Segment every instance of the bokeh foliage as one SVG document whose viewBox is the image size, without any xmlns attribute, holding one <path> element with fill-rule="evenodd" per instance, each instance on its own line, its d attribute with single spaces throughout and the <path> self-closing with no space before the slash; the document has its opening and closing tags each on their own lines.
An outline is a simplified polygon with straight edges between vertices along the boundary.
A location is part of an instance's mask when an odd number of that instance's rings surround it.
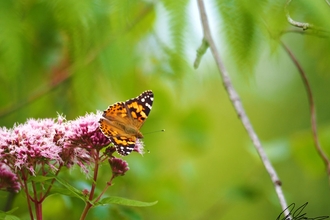
<svg viewBox="0 0 330 220">
<path fill-rule="evenodd" d="M 275 219 L 280 210 L 272 185 L 225 93 L 220 77 L 209 52 L 203 57 L 199 70 L 193 70 L 195 51 L 201 43 L 202 35 L 196 1 L 177 0 L 145 1 L 119 0 L 16 0 L 0 1 L 0 108 L 1 126 L 12 127 L 14 123 L 24 122 L 28 118 L 55 117 L 57 113 L 64 114 L 70 120 L 91 111 L 102 110 L 112 103 L 134 97 L 147 89 L 152 89 L 155 94 L 154 107 L 141 132 L 166 129 L 166 133 L 145 134 L 145 146 L 150 152 L 143 157 L 134 154 L 127 157 L 131 170 L 122 178 L 118 178 L 107 194 L 145 201 L 158 201 L 157 205 L 146 208 L 130 208 L 116 205 L 96 208 L 89 215 L 89 219 L 181 219 Z M 330 103 L 329 70 L 330 44 L 329 35 L 311 30 L 304 31 L 288 24 L 284 11 L 285 1 L 249 0 L 206 1 L 211 27 L 222 56 L 254 126 L 264 145 L 283 183 L 283 188 L 289 203 L 310 203 L 306 210 L 309 216 L 329 215 L 328 208 L 330 204 L 328 180 L 322 163 L 315 151 L 311 140 L 308 102 L 297 70 L 279 44 L 279 39 L 290 47 L 303 67 L 311 83 L 316 102 L 321 143 L 329 154 Z M 292 1 L 288 8 L 293 19 L 325 28 L 329 27 L 330 6 L 324 1 Z M 53 195 L 46 200 L 44 210 L 45 219 L 78 218 L 84 204 L 73 198 L 57 195 Z M 62 174 L 66 180 L 81 189 L 88 188 L 88 182 L 77 168 Z M 14 198 L 13 207 L 19 207 L 16 214 L 23 219 L 28 219 L 25 198 L 20 194 Z M 105 184 L 110 171 L 105 165 L 102 170 Z M 1 206 L 5 206 L 7 194 L 2 192 Z"/>
</svg>

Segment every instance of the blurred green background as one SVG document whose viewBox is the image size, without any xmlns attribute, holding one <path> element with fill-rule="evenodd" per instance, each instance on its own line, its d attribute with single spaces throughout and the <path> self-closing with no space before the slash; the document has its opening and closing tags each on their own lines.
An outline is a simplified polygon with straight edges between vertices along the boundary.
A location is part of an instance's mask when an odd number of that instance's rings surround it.
<svg viewBox="0 0 330 220">
<path fill-rule="evenodd" d="M 134 153 L 126 157 L 130 168 L 126 175 L 116 179 L 107 194 L 148 202 L 159 201 L 154 207 L 136 208 L 113 205 L 92 209 L 87 219 L 274 219 L 282 212 L 272 184 L 229 100 L 210 52 L 206 53 L 198 70 L 193 69 L 196 50 L 201 43 L 202 33 L 196 1 L 180 0 L 141 1 L 125 0 L 16 0 L 0 0 L 0 125 L 10 128 L 16 123 L 23 123 L 28 118 L 54 118 L 58 113 L 66 115 L 67 119 L 74 119 L 89 112 L 106 109 L 112 103 L 135 97 L 145 90 L 152 89 L 155 95 L 154 105 L 149 117 L 142 129 L 143 133 L 166 129 L 163 133 L 146 134 L 144 140 L 147 152 L 143 157 Z M 254 127 L 262 142 L 283 184 L 283 188 L 288 204 L 294 202 L 298 205 L 309 202 L 304 211 L 311 217 L 330 214 L 329 182 L 322 162 L 315 151 L 311 137 L 308 100 L 298 71 L 280 45 L 279 39 L 289 46 L 304 69 L 310 81 L 316 103 L 320 140 L 326 152 L 330 153 L 330 81 L 329 68 L 330 46 L 329 36 L 315 32 L 296 29 L 287 23 L 284 11 L 285 1 L 245 0 L 218 1 L 205 1 L 213 34 L 222 57 Z M 321 27 L 329 27 L 330 8 L 325 1 L 304 1 L 292 1 L 288 8 L 293 18 L 299 21 L 310 22 Z M 44 219 L 78 219 L 84 206 L 83 202 L 66 196 L 54 195 L 46 199 L 43 207 Z M 62 177 L 80 189 L 88 188 L 90 182 L 77 167 L 62 173 Z M 21 192 L 15 198 L 12 207 L 19 207 L 15 214 L 22 219 L 29 219 L 24 196 Z M 110 177 L 109 166 L 103 165 L 101 171 L 100 184 L 104 186 Z M 0 204 L 3 211 L 8 193 L 1 192 Z"/>
</svg>

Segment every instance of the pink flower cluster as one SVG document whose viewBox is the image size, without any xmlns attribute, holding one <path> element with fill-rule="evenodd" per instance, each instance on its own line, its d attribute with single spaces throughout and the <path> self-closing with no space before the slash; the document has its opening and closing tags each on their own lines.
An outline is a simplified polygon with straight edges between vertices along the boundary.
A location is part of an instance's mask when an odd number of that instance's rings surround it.
<svg viewBox="0 0 330 220">
<path fill-rule="evenodd" d="M 0 163 L 0 189 L 4 189 L 8 191 L 12 191 L 17 193 L 20 190 L 21 186 L 19 182 L 18 181 L 17 175 L 12 172 L 8 166 L 2 163 Z"/>
<path fill-rule="evenodd" d="M 66 121 L 64 117 L 59 115 L 56 119 L 29 119 L 26 123 L 15 125 L 12 129 L 0 128 L 0 189 L 9 189 L 18 192 L 21 186 L 17 180 L 24 180 L 30 175 L 45 175 L 50 172 L 56 172 L 62 166 L 71 167 L 74 163 L 82 167 L 84 171 L 88 171 L 85 166 L 93 162 L 93 156 L 91 152 L 96 149 L 99 150 L 110 144 L 109 139 L 104 136 L 99 129 L 98 122 L 101 113 L 96 114 L 89 114 L 72 121 Z"/>
</svg>

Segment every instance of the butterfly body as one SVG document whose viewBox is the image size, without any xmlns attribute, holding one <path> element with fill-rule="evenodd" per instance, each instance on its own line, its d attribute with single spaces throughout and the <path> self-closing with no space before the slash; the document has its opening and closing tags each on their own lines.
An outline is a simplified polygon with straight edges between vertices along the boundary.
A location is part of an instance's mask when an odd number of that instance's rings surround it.
<svg viewBox="0 0 330 220">
<path fill-rule="evenodd" d="M 144 138 L 140 130 L 145 121 L 149 114 L 152 107 L 153 101 L 153 95 L 152 91 L 148 90 L 137 97 L 123 102 L 118 102 L 108 107 L 104 112 L 99 122 L 100 126 L 100 129 L 105 136 L 107 136 L 116 147 L 118 153 L 124 156 L 129 154 L 134 149 L 137 139 Z"/>
</svg>

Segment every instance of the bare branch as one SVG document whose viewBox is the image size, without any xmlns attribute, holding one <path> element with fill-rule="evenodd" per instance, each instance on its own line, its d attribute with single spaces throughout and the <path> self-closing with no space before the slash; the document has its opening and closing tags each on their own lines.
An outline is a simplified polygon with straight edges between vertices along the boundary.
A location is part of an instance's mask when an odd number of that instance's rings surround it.
<svg viewBox="0 0 330 220">
<path fill-rule="evenodd" d="M 287 205 L 281 186 L 281 182 L 278 177 L 276 172 L 267 156 L 257 135 L 253 128 L 251 123 L 245 111 L 238 94 L 235 90 L 232 84 L 228 73 L 221 59 L 217 49 L 215 43 L 212 38 L 207 16 L 203 0 L 197 0 L 203 29 L 204 36 L 204 40 L 207 41 L 219 70 L 226 90 L 233 105 L 240 119 L 255 147 L 274 185 L 275 189 L 277 195 L 283 211 L 285 209 L 285 215 L 290 216 L 288 209 L 286 211 Z"/>
<path fill-rule="evenodd" d="M 305 87 L 307 93 L 310 109 L 311 124 L 313 135 L 313 139 L 315 147 L 318 153 L 322 159 L 326 167 L 329 178 L 329 182 L 330 180 L 330 162 L 327 156 L 324 151 L 323 151 L 320 143 L 318 138 L 317 129 L 316 110 L 312 92 L 311 87 L 308 80 L 306 75 L 302 67 L 290 49 L 281 41 L 281 44 L 284 49 L 287 53 L 297 68 L 299 72 Z"/>
</svg>

